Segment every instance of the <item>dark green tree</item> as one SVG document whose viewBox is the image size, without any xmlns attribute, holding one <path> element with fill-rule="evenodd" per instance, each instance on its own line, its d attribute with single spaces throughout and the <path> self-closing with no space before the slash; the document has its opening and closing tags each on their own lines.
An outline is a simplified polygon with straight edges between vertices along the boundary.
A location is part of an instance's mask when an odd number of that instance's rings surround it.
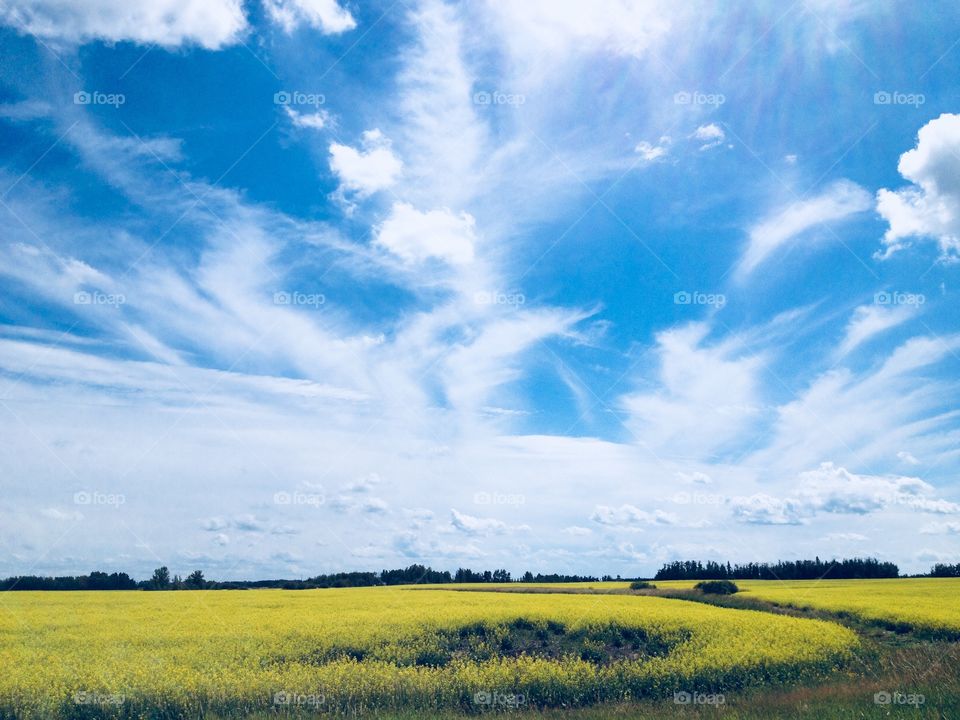
<svg viewBox="0 0 960 720">
<path fill-rule="evenodd" d="M 166 566 L 162 566 L 154 571 L 151 581 L 151 586 L 157 590 L 164 590 L 169 588 L 170 584 L 170 574 L 168 569 Z"/>
</svg>

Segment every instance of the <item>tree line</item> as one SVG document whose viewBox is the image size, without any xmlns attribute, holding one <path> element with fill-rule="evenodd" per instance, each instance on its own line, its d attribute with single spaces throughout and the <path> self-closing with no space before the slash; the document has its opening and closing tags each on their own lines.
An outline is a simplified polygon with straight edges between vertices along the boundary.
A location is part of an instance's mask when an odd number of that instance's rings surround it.
<svg viewBox="0 0 960 720">
<path fill-rule="evenodd" d="M 150 579 L 137 581 L 125 572 L 110 573 L 95 571 L 87 575 L 50 577 L 42 576 L 15 576 L 0 580 L 0 591 L 19 590 L 137 590 L 244 589 L 268 588 L 307 589 L 425 584 L 476 583 L 562 583 L 610 581 L 637 579 L 606 575 L 601 576 L 534 573 L 527 571 L 517 578 L 505 569 L 477 571 L 460 567 L 454 572 L 436 570 L 418 563 L 404 568 L 391 570 L 342 572 L 323 574 L 308 578 L 247 581 L 215 581 L 206 579 L 202 571 L 197 570 L 184 577 L 172 575 L 166 566 L 157 568 Z M 716 579 L 747 580 L 872 579 L 900 577 L 897 564 L 872 558 L 834 559 L 825 561 L 817 557 L 813 560 L 780 561 L 773 563 L 755 563 L 735 564 L 710 561 L 676 561 L 664 564 L 653 580 L 712 580 Z M 934 577 L 960 577 L 960 564 L 937 563 L 926 576 Z"/>
<path fill-rule="evenodd" d="M 932 569 L 930 575 L 932 577 L 960 577 L 960 563 L 956 564 L 950 564 L 936 563 Z"/>
<path fill-rule="evenodd" d="M 405 568 L 375 572 L 354 571 L 325 574 L 298 580 L 217 581 L 207 580 L 202 571 L 197 570 L 186 576 L 172 575 L 166 565 L 156 569 L 149 580 L 135 581 L 126 573 L 93 572 L 88 575 L 55 577 L 17 576 L 0 580 L 0 591 L 13 590 L 136 590 L 248 589 L 267 588 L 292 589 L 308 589 L 422 584 L 532 582 L 543 583 L 568 582 L 596 582 L 598 578 L 591 576 L 533 573 L 528 571 L 515 581 L 506 569 L 478 571 L 460 567 L 455 573 L 436 570 L 420 564 L 414 564 Z M 621 579 L 604 575 L 604 581 Z"/>
<path fill-rule="evenodd" d="M 739 564 L 692 561 L 677 561 L 665 564 L 655 575 L 654 580 L 701 580 L 724 579 L 762 580 L 805 580 L 826 578 L 835 579 L 862 579 L 895 578 L 899 576 L 899 569 L 896 564 L 871 558 L 859 558 L 823 561 L 818 556 L 813 560 L 779 561 L 774 563 L 753 563 Z"/>
</svg>

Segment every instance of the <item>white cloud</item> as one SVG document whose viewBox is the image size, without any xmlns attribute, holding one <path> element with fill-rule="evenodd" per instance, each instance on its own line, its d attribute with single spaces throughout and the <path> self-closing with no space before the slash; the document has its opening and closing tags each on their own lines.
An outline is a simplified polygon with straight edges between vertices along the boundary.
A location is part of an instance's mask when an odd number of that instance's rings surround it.
<svg viewBox="0 0 960 720">
<path fill-rule="evenodd" d="M 900 190 L 880 189 L 877 194 L 877 211 L 890 225 L 883 238 L 884 251 L 877 255 L 887 258 L 910 245 L 910 238 L 932 238 L 936 240 L 943 258 L 955 260 L 960 256 L 960 114 L 944 114 L 928 123 L 919 130 L 917 146 L 901 155 L 898 167 L 899 173 L 913 184 Z"/>
<path fill-rule="evenodd" d="M 802 524 L 821 513 L 863 515 L 894 507 L 899 507 L 920 512 L 947 513 L 960 513 L 960 504 L 928 497 L 935 489 L 917 477 L 859 475 L 826 461 L 818 469 L 801 473 L 796 484 L 797 489 L 791 496 L 780 498 L 763 493 L 732 500 L 733 517 L 741 522 L 759 524 Z"/>
<path fill-rule="evenodd" d="M 747 497 L 735 498 L 732 502 L 733 517 L 740 522 L 765 525 L 795 525 L 800 524 L 803 516 L 802 506 L 794 499 L 781 499 L 765 493 L 757 493 Z"/>
<path fill-rule="evenodd" d="M 750 230 L 749 243 L 738 265 L 737 274 L 742 278 L 748 275 L 769 258 L 771 254 L 794 241 L 808 231 L 819 226 L 836 223 L 852 215 L 870 209 L 873 200 L 864 189 L 854 183 L 845 180 L 836 182 L 820 195 L 809 199 L 798 200 L 778 210 Z"/>
<path fill-rule="evenodd" d="M 376 243 L 409 263 L 421 262 L 430 258 L 437 258 L 454 265 L 463 265 L 474 261 L 475 219 L 467 213 L 455 214 L 446 208 L 422 212 L 407 203 L 399 202 L 393 205 L 389 216 L 376 230 Z"/>
<path fill-rule="evenodd" d="M 866 464 L 888 462 L 893 448 L 908 446 L 924 455 L 931 462 L 957 446 L 948 431 L 951 416 L 942 412 L 942 399 L 953 391 L 946 384 L 923 376 L 919 371 L 932 368 L 960 350 L 960 338 L 950 335 L 938 337 L 915 337 L 903 343 L 882 362 L 858 374 L 846 368 L 834 369 L 814 378 L 806 388 L 796 391 L 794 399 L 778 406 L 770 430 L 771 440 L 744 460 L 748 465 L 776 468 L 785 473 L 793 473 L 832 457 L 842 464 Z"/>
<path fill-rule="evenodd" d="M 670 28 L 671 21 L 668 4 L 661 2 L 637 3 L 626 0 L 609 0 L 600 5 L 587 4 L 573 0 L 528 0 L 524 2 L 510 3 L 490 2 L 489 7 L 499 14 L 503 26 L 510 29 L 508 40 L 514 43 L 514 51 L 546 64 L 558 56 L 565 59 L 570 52 L 607 52 L 619 55 L 640 57 Z"/>
<path fill-rule="evenodd" d="M 529 527 L 525 525 L 511 526 L 497 519 L 471 516 L 460 512 L 455 509 L 451 509 L 451 525 L 458 531 L 471 535 L 497 535 L 512 532 L 529 532 Z"/>
<path fill-rule="evenodd" d="M 577 537 L 581 537 L 586 536 L 592 534 L 592 530 L 588 528 L 580 526 L 568 526 L 562 530 L 563 533 L 572 536 Z"/>
<path fill-rule="evenodd" d="M 99 40 L 111 42 L 130 41 L 144 44 L 155 43 L 165 47 L 174 47 L 186 44 L 196 44 L 208 49 L 216 49 L 235 43 L 248 26 L 240 0 L 152 0 L 148 2 L 131 2 L 127 0 L 86 0 L 80 3 L 69 0 L 13 0 L 0 6 L 0 22 L 46 39 L 77 43 Z"/>
<path fill-rule="evenodd" d="M 662 136 L 659 140 L 656 146 L 647 141 L 642 141 L 638 143 L 634 149 L 645 161 L 650 162 L 663 158 L 667 155 L 671 139 L 669 136 Z"/>
<path fill-rule="evenodd" d="M 697 323 L 657 334 L 656 356 L 659 364 L 657 376 L 661 386 L 656 390 L 630 394 L 621 398 L 621 405 L 628 414 L 626 424 L 637 440 L 660 456 L 665 454 L 696 458 L 708 455 L 740 437 L 758 415 L 759 405 L 757 378 L 763 367 L 762 357 L 746 355 L 737 344 L 709 345 L 705 339 L 710 329 L 706 324 Z"/>
<path fill-rule="evenodd" d="M 402 172 L 403 165 L 399 158 L 393 153 L 390 142 L 379 129 L 364 131 L 362 138 L 362 150 L 337 143 L 332 143 L 329 148 L 331 169 L 339 177 L 341 195 L 348 193 L 364 198 L 376 192 L 393 186 Z"/>
<path fill-rule="evenodd" d="M 598 504 L 590 516 L 590 520 L 604 526 L 621 527 L 633 527 L 647 525 L 675 525 L 678 521 L 674 514 L 657 509 L 652 512 L 642 510 L 631 504 L 624 504 L 618 507 L 612 507 Z"/>
<path fill-rule="evenodd" d="M 356 28 L 356 21 L 349 12 L 338 4 L 337 0 L 263 0 L 265 9 L 272 21 L 280 25 L 288 33 L 292 33 L 301 23 L 319 29 L 326 34 L 337 34 Z"/>
<path fill-rule="evenodd" d="M 700 147 L 701 151 L 709 149 L 722 143 L 726 137 L 723 129 L 714 123 L 709 123 L 698 127 L 693 134 L 694 138 L 704 142 Z"/>
<path fill-rule="evenodd" d="M 914 314 L 912 306 L 904 305 L 895 306 L 865 305 L 857 308 L 847 325 L 845 331 L 845 335 L 838 349 L 837 354 L 842 357 L 848 354 L 875 336 L 880 334 L 901 324 L 907 320 Z"/>
<path fill-rule="evenodd" d="M 314 113 L 301 113 L 295 110 L 288 105 L 284 105 L 283 108 L 295 127 L 320 130 L 327 126 L 330 120 L 328 112 L 322 110 Z"/>
<path fill-rule="evenodd" d="M 930 523 L 922 527 L 920 531 L 923 534 L 944 534 L 955 535 L 960 534 L 960 522 L 943 522 L 941 523 Z"/>
<path fill-rule="evenodd" d="M 208 519 L 203 522 L 203 529 L 210 532 L 216 532 L 226 528 L 230 525 L 225 519 L 218 517 L 214 517 Z"/>
<path fill-rule="evenodd" d="M 710 476 L 700 471 L 696 471 L 689 473 L 678 471 L 675 476 L 683 483 L 707 484 L 711 484 L 712 480 Z"/>
<path fill-rule="evenodd" d="M 896 455 L 898 459 L 907 464 L 912 465 L 917 465 L 921 464 L 919 460 L 909 452 L 905 451 L 899 451 Z"/>
<path fill-rule="evenodd" d="M 56 508 L 45 508 L 39 512 L 43 517 L 57 521 L 76 521 L 82 519 L 82 514 L 77 511 L 66 511 Z"/>
</svg>

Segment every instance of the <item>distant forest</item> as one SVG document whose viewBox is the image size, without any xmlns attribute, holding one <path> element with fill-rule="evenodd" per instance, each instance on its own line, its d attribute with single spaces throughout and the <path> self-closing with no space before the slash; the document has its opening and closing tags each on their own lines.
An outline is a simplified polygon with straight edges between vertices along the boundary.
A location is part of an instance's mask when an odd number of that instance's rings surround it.
<svg viewBox="0 0 960 720">
<path fill-rule="evenodd" d="M 318 575 L 307 579 L 240 581 L 208 581 L 199 569 L 184 578 L 177 575 L 171 576 L 167 567 L 157 568 L 149 580 L 136 581 L 124 572 L 92 572 L 88 575 L 55 577 L 17 576 L 0 580 L 0 591 L 75 590 L 124 590 L 255 589 L 259 588 L 306 589 L 424 584 L 472 583 L 549 583 L 600 582 L 641 579 L 607 575 L 600 576 L 532 573 L 528 571 L 516 578 L 504 569 L 480 571 L 462 568 L 454 572 L 436 570 L 420 564 L 414 564 L 406 568 L 393 570 L 345 572 Z M 809 560 L 738 564 L 692 561 L 678 561 L 665 564 L 655 575 L 654 580 L 758 579 L 763 580 L 860 579 L 900 577 L 897 564 L 870 558 L 860 558 L 824 561 L 816 558 Z M 927 577 L 960 577 L 960 565 L 941 564 L 934 565 Z"/>
<path fill-rule="evenodd" d="M 678 561 L 666 564 L 655 575 L 654 580 L 697 580 L 720 579 L 787 580 L 897 578 L 900 570 L 896 564 L 871 558 L 860 558 L 823 561 L 818 557 L 813 560 L 779 561 L 774 564 L 766 563 L 726 564 L 709 561 L 705 563 L 697 561 Z"/>
<path fill-rule="evenodd" d="M 149 580 L 135 581 L 126 573 L 93 572 L 88 575 L 55 577 L 17 576 L 0 580 L 0 591 L 21 590 L 139 590 L 222 589 L 254 589 L 259 588 L 304 589 L 422 584 L 527 582 L 532 583 L 589 582 L 620 580 L 619 576 L 598 578 L 594 576 L 533 573 L 527 570 L 520 578 L 514 578 L 505 569 L 478 571 L 462 568 L 452 574 L 448 571 L 439 571 L 415 563 L 407 568 L 374 572 L 341 572 L 294 580 L 220 581 L 207 580 L 201 571 L 197 570 L 186 577 L 171 576 L 167 567 L 157 568 Z"/>
</svg>

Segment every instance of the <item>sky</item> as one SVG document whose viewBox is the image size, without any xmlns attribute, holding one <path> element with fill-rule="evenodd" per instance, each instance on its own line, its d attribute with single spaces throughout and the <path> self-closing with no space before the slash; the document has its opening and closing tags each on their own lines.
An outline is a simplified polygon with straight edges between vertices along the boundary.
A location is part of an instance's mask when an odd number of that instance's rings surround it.
<svg viewBox="0 0 960 720">
<path fill-rule="evenodd" d="M 159 565 L 220 579 L 296 577 L 410 565 L 639 576 L 675 559 L 750 561 L 870 555 L 915 572 L 960 559 L 960 312 L 960 28 L 954 4 L 809 0 L 741 5 L 644 1 L 242 0 L 5 0 L 0 15 L 0 575 L 126 571 L 143 578 Z"/>
</svg>

